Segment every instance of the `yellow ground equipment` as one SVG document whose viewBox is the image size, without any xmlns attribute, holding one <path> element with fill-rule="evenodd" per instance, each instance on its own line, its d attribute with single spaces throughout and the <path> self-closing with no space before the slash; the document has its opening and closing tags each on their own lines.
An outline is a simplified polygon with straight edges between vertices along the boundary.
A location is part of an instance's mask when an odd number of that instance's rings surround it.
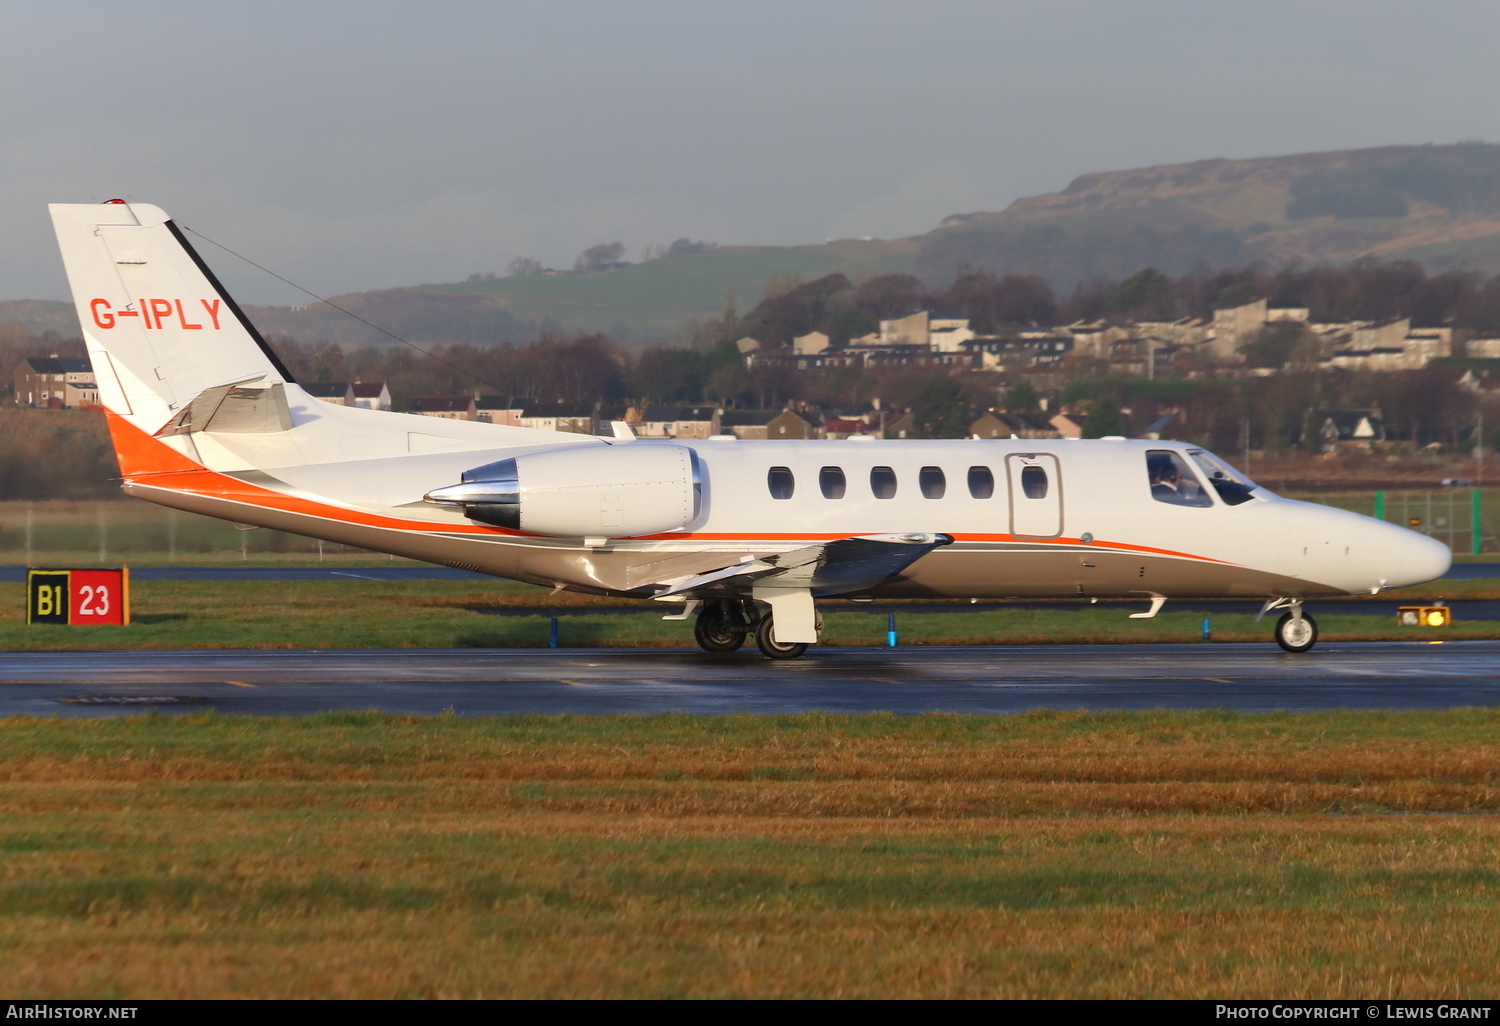
<svg viewBox="0 0 1500 1026">
<path fill-rule="evenodd" d="M 1450 606 L 1411 606 L 1398 608 L 1398 622 L 1399 626 L 1445 627 L 1451 625 L 1452 619 Z"/>
</svg>

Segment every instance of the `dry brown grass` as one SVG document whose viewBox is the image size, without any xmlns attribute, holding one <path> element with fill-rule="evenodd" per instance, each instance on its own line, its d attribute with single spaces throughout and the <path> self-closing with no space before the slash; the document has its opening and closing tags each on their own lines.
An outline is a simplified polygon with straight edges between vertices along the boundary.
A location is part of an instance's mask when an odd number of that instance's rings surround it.
<svg viewBox="0 0 1500 1026">
<path fill-rule="evenodd" d="M 1220 712 L 1025 716 L 422 719 L 346 713 L 294 720 L 198 717 L 117 721 L 0 720 L 0 974 L 16 997 L 362 996 L 1137 996 L 1418 997 L 1491 995 L 1500 945 L 1500 868 L 1495 865 L 1500 758 L 1492 742 L 1500 713 L 1243 715 Z"/>
</svg>

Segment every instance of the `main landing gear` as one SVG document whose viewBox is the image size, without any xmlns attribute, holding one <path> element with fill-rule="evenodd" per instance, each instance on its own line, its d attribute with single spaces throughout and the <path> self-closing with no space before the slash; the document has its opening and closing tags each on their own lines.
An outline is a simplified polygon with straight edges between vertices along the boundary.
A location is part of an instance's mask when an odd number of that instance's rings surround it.
<svg viewBox="0 0 1500 1026">
<path fill-rule="evenodd" d="M 757 648 L 768 658 L 779 660 L 795 659 L 803 656 L 809 646 L 805 643 L 785 643 L 776 641 L 772 614 L 768 613 L 762 615 L 752 599 L 712 599 L 706 601 L 695 619 L 694 634 L 696 642 L 704 651 L 716 653 L 732 652 L 741 648 L 749 635 L 754 635 Z"/>
<path fill-rule="evenodd" d="M 717 653 L 736 651 L 744 644 L 748 632 L 754 630 L 758 614 L 753 601 L 734 599 L 710 599 L 705 602 L 695 621 L 694 636 L 697 643 L 704 651 Z"/>
<path fill-rule="evenodd" d="M 1273 610 L 1285 608 L 1289 610 L 1280 617 L 1275 626 L 1274 635 L 1277 644 L 1286 651 L 1292 653 L 1302 653 L 1308 651 L 1316 644 L 1319 634 L 1315 620 L 1302 610 L 1302 603 L 1299 599 L 1283 598 L 1268 600 L 1262 610 L 1260 616 Z"/>
<path fill-rule="evenodd" d="M 800 658 L 807 650 L 807 643 L 781 643 L 775 640 L 773 618 L 771 614 L 767 614 L 759 620 L 756 632 L 756 643 L 760 651 L 770 659 L 785 660 Z"/>
</svg>

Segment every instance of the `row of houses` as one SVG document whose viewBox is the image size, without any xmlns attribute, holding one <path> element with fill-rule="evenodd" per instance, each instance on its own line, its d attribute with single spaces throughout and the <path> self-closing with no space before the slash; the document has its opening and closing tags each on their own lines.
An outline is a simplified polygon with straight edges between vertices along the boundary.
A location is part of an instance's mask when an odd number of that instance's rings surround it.
<svg viewBox="0 0 1500 1026">
<path fill-rule="evenodd" d="M 1391 371 L 1420 369 L 1435 359 L 1453 356 L 1453 328 L 1446 327 L 1413 328 L 1409 319 L 1331 323 L 1312 322 L 1307 308 L 1271 308 L 1265 299 L 1215 311 L 1213 318 L 1112 324 L 1100 321 L 1028 329 L 1006 336 L 978 335 L 961 315 L 926 310 L 880 322 L 880 330 L 835 348 L 826 334 L 817 331 L 795 338 L 790 346 L 772 347 L 748 336 L 736 343 L 747 365 L 772 364 L 794 369 L 909 367 L 940 366 L 954 371 L 995 369 L 1004 366 L 1055 368 L 1071 358 L 1107 362 L 1113 374 L 1153 377 L 1170 369 L 1180 356 L 1202 358 L 1225 369 L 1268 375 L 1291 366 Z M 1264 337 L 1265 329 L 1283 325 L 1295 328 L 1306 342 L 1279 367 L 1247 367 L 1249 347 Z M 1470 339 L 1466 349 L 1469 357 L 1500 358 L 1500 338 Z"/>
</svg>

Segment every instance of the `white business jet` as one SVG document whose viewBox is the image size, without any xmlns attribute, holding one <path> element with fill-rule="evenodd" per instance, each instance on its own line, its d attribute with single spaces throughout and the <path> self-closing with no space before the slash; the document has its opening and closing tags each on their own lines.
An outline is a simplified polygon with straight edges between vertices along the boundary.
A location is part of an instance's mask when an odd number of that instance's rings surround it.
<svg viewBox="0 0 1500 1026">
<path fill-rule="evenodd" d="M 1140 598 L 1153 617 L 1170 598 L 1261 598 L 1266 612 L 1281 610 L 1274 637 L 1287 651 L 1307 651 L 1318 638 L 1304 599 L 1381 591 L 1441 577 L 1451 565 L 1448 548 L 1411 530 L 1340 510 L 1279 498 L 1200 447 L 1163 440 L 881 440 L 859 435 L 840 441 L 636 440 L 622 423 L 608 438 L 344 407 L 312 398 L 299 386 L 165 212 L 155 206 L 114 200 L 104 204 L 57 204 L 50 209 L 127 493 L 164 506 L 560 589 L 682 603 L 677 620 L 695 616 L 695 638 L 706 651 L 734 651 L 751 635 L 768 658 L 797 658 L 819 637 L 818 598 Z"/>
</svg>

